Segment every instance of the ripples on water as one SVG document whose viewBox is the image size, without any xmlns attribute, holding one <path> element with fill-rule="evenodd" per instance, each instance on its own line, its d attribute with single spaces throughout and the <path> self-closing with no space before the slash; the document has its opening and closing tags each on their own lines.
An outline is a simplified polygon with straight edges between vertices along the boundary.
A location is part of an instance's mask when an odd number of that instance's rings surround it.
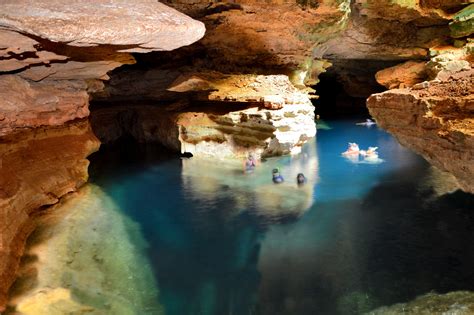
<svg viewBox="0 0 474 315">
<path fill-rule="evenodd" d="M 102 187 L 125 214 L 140 224 L 145 238 L 149 242 L 148 255 L 160 291 L 160 301 L 168 315 L 206 314 L 359 314 L 380 306 L 409 300 L 433 290 L 442 293 L 454 290 L 474 289 L 474 249 L 470 245 L 474 239 L 474 203 L 473 196 L 459 192 L 447 193 L 452 187 L 450 177 L 432 169 L 424 160 L 402 147 L 388 134 L 378 129 L 355 126 L 354 121 L 329 121 L 329 127 L 318 131 L 317 139 L 307 144 L 300 156 L 268 159 L 259 166 L 254 174 L 243 175 L 240 163 L 159 157 L 151 148 L 104 148 L 94 158 L 92 166 L 93 181 Z M 349 141 L 358 143 L 360 147 L 377 146 L 384 162 L 376 165 L 350 163 L 340 155 Z M 278 166 L 287 182 L 282 185 L 271 184 L 271 170 Z M 309 180 L 305 187 L 297 187 L 295 180 L 298 172 L 303 172 Z"/>
</svg>

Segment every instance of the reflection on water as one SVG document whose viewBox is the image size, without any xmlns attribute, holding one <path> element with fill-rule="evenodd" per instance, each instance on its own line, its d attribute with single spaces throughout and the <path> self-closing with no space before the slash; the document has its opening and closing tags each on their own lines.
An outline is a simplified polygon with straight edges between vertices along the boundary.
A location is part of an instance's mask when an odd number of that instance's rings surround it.
<svg viewBox="0 0 474 315">
<path fill-rule="evenodd" d="M 318 139 L 307 144 L 302 155 L 294 157 L 274 158 L 262 163 L 253 174 L 243 174 L 241 162 L 209 161 L 194 159 L 159 158 L 127 147 L 126 151 L 102 150 L 93 160 L 94 179 L 131 219 L 139 223 L 149 246 L 148 254 L 159 288 L 160 300 L 168 314 L 359 314 L 379 306 L 408 300 L 432 290 L 443 292 L 462 289 L 474 290 L 474 275 L 470 267 L 474 261 L 474 250 L 468 246 L 474 239 L 474 232 L 469 228 L 474 223 L 473 196 L 459 192 L 449 193 L 453 183 L 445 174 L 433 171 L 422 159 L 398 145 L 392 137 L 379 129 L 357 126 L 351 121 L 328 122 L 329 127 L 319 131 Z M 362 147 L 377 146 L 380 156 L 386 162 L 376 165 L 351 163 L 340 156 L 349 141 L 358 143 Z M 286 180 L 285 184 L 275 185 L 271 182 L 271 169 L 279 167 Z M 307 176 L 309 182 L 303 187 L 296 186 L 296 175 L 301 172 Z M 126 156 L 132 152 L 138 153 L 123 162 L 117 162 L 117 155 Z"/>
<path fill-rule="evenodd" d="M 316 146 L 314 141 L 305 147 L 302 153 L 292 157 L 280 158 L 271 158 L 260 164 L 252 173 L 244 174 L 241 161 L 231 161 L 227 160 L 217 161 L 195 158 L 182 160 L 182 183 L 185 194 L 190 198 L 212 204 L 216 198 L 232 200 L 234 207 L 230 211 L 236 215 L 246 211 L 252 212 L 252 214 L 266 217 L 265 222 L 272 218 L 276 219 L 288 216 L 298 217 L 313 205 L 313 190 L 318 180 L 318 163 Z M 273 168 L 278 168 L 285 181 L 278 185 L 272 184 L 271 177 Z M 305 185 L 298 186 L 296 181 L 297 173 L 307 174 L 307 181 Z"/>
</svg>

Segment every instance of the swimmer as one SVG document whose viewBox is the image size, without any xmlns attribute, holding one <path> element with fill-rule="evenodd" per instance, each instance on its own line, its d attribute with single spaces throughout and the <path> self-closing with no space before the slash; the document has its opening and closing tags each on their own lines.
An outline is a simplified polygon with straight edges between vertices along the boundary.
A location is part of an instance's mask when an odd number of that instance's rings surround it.
<svg viewBox="0 0 474 315">
<path fill-rule="evenodd" d="M 356 125 L 360 125 L 369 127 L 373 125 L 376 125 L 376 122 L 371 119 L 367 118 L 369 119 L 366 119 L 366 121 L 361 123 L 356 123 Z"/>
<path fill-rule="evenodd" d="M 358 155 L 360 151 L 359 147 L 357 143 L 351 143 L 349 142 L 348 148 L 344 153 L 343 151 L 342 155 Z"/>
<path fill-rule="evenodd" d="M 280 175 L 279 170 L 276 168 L 272 170 L 272 181 L 276 184 L 278 184 L 284 182 L 284 178 Z"/>
<path fill-rule="evenodd" d="M 374 158 L 378 157 L 378 152 L 376 150 L 379 148 L 377 147 L 370 147 L 366 150 L 360 150 L 360 154 L 366 158 Z"/>
<path fill-rule="evenodd" d="M 304 185 L 306 183 L 306 179 L 303 173 L 299 173 L 297 176 L 297 178 L 296 178 L 298 186 Z"/>
<path fill-rule="evenodd" d="M 247 158 L 244 163 L 244 173 L 253 173 L 253 172 L 255 169 L 257 164 L 255 159 L 252 154 L 249 154 Z"/>
</svg>

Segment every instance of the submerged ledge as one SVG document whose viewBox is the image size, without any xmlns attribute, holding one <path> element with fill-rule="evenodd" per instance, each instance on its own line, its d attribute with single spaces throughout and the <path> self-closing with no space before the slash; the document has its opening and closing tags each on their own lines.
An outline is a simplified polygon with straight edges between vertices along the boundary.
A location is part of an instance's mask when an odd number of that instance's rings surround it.
<svg viewBox="0 0 474 315">
<path fill-rule="evenodd" d="M 99 187 L 89 184 L 76 193 L 72 194 L 42 218 L 38 229 L 31 235 L 20 271 L 20 276 L 13 287 L 11 294 L 10 309 L 27 315 L 58 314 L 75 312 L 93 314 L 163 314 L 163 308 L 159 303 L 157 286 L 154 280 L 151 267 L 144 253 L 147 245 L 141 234 L 138 224 L 123 215 L 114 203 Z"/>
</svg>

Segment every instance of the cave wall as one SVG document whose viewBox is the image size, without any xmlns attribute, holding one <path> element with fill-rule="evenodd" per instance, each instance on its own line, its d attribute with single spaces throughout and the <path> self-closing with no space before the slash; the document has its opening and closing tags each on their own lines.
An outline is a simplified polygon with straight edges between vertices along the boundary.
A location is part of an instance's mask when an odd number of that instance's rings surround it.
<svg viewBox="0 0 474 315">
<path fill-rule="evenodd" d="M 75 190 L 87 180 L 87 155 L 98 149 L 99 141 L 91 131 L 89 103 L 91 99 L 107 105 L 97 110 L 92 120 L 97 135 L 104 142 L 118 138 L 125 131 L 144 141 L 158 141 L 172 148 L 202 154 L 224 145 L 229 155 L 242 156 L 252 148 L 260 155 L 285 154 L 297 151 L 306 140 L 315 134 L 311 97 L 316 97 L 314 87 L 320 74 L 326 71 L 342 84 L 349 95 L 365 98 L 383 86 L 396 89 L 369 98 L 369 109 L 380 125 L 390 131 L 404 144 L 423 154 L 430 162 L 455 174 L 465 190 L 472 192 L 472 159 L 472 63 L 472 7 L 464 0 L 439 1 L 435 0 L 322 0 L 270 1 L 240 0 L 225 2 L 167 0 L 165 5 L 152 0 L 124 1 L 90 1 L 87 6 L 64 1 L 0 0 L 0 214 L 6 218 L 0 225 L 0 312 L 6 299 L 8 286 L 12 283 L 25 239 L 34 226 L 34 218 L 44 207 L 57 202 L 64 195 Z"/>
<path fill-rule="evenodd" d="M 103 89 L 103 82 L 109 78 L 107 73 L 116 67 L 136 62 L 130 52 L 141 52 L 169 50 L 193 43 L 204 35 L 205 25 L 160 3 L 149 0 L 126 2 L 113 0 L 106 3 L 98 0 L 89 1 L 87 5 L 58 0 L 50 1 L 5 1 L 0 1 L 0 213 L 2 219 L 0 223 L 0 313 L 4 310 L 8 289 L 13 282 L 27 236 L 35 227 L 35 218 L 49 205 L 57 203 L 61 197 L 76 190 L 87 181 L 88 155 L 97 150 L 100 143 L 92 131 L 89 120 L 89 93 Z M 134 25 L 126 29 L 122 25 Z"/>
</svg>

